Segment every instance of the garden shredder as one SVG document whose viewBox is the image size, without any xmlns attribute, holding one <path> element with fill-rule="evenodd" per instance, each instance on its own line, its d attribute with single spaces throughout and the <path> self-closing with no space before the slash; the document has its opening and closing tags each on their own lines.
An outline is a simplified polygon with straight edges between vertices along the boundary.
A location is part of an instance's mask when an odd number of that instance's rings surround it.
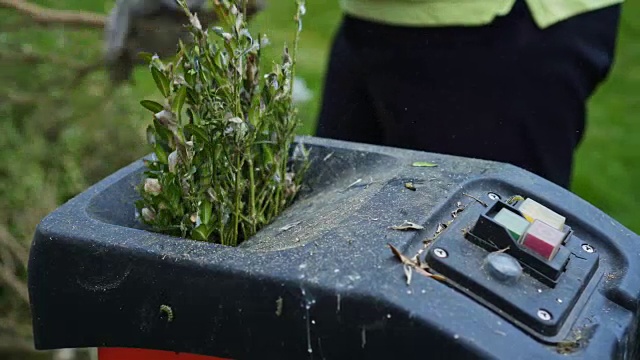
<svg viewBox="0 0 640 360">
<path fill-rule="evenodd" d="M 29 286 L 36 349 L 99 347 L 101 359 L 399 359 L 413 357 L 471 359 L 561 359 L 571 355 L 583 359 L 637 359 L 640 287 L 640 237 L 576 195 L 540 177 L 512 165 L 453 156 L 306 137 L 297 138 L 311 150 L 311 164 L 299 197 L 280 217 L 235 248 L 151 232 L 136 219 L 134 203 L 144 167 L 141 159 L 109 176 L 53 211 L 39 224 L 32 245 L 29 266 Z"/>
</svg>

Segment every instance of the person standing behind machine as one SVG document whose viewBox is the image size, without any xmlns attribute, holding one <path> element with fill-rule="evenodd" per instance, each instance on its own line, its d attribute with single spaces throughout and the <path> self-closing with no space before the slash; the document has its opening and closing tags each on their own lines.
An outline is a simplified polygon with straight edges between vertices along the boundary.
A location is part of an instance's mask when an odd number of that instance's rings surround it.
<svg viewBox="0 0 640 360">
<path fill-rule="evenodd" d="M 574 153 L 584 134 L 587 100 L 610 72 L 614 58 L 622 0 L 340 0 L 344 15 L 339 29 L 333 40 L 316 134 L 321 137 L 404 148 L 505 162 L 527 169 L 565 188 L 570 186 Z"/>
</svg>

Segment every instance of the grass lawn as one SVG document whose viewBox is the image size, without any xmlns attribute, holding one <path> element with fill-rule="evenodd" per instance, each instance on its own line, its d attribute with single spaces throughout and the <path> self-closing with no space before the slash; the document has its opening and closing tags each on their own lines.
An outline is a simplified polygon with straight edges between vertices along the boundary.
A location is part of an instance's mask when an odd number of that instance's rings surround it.
<svg viewBox="0 0 640 360">
<path fill-rule="evenodd" d="M 603 84 L 593 97 L 589 105 L 588 125 L 585 140 L 578 151 L 573 191 L 610 215 L 637 233 L 640 233 L 640 144 L 636 143 L 640 138 L 640 25 L 637 21 L 637 16 L 640 12 L 640 0 L 629 0 L 624 3 L 616 61 L 607 82 Z"/>
</svg>

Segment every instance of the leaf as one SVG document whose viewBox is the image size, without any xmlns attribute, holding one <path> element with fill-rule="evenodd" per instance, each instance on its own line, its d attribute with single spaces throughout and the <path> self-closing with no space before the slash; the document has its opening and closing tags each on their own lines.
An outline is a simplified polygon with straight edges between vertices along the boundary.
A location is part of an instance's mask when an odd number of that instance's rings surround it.
<svg viewBox="0 0 640 360">
<path fill-rule="evenodd" d="M 408 278 L 409 276 L 407 273 L 406 266 L 410 266 L 418 273 L 424 276 L 432 278 L 436 280 L 443 281 L 443 282 L 447 280 L 444 276 L 437 274 L 433 274 L 429 272 L 421 267 L 416 265 L 415 263 L 405 256 L 396 248 L 393 245 L 389 244 L 388 245 L 393 253 L 405 266 L 405 274 Z"/>
<path fill-rule="evenodd" d="M 520 195 L 515 195 L 511 197 L 506 201 L 507 204 L 512 205 L 516 203 L 516 202 L 523 201 L 526 199 Z"/>
<path fill-rule="evenodd" d="M 398 259 L 400 261 L 404 264 L 411 265 L 415 265 L 410 259 L 405 256 L 396 248 L 393 245 L 389 244 L 388 245 L 393 253 Z"/>
<path fill-rule="evenodd" d="M 164 110 L 164 107 L 160 104 L 154 101 L 150 100 L 143 100 L 139 102 L 142 106 L 154 113 L 160 112 L 160 111 Z"/>
<path fill-rule="evenodd" d="M 405 220 L 401 225 L 395 225 L 390 227 L 390 229 L 403 231 L 410 230 L 420 230 L 424 229 L 424 227 L 420 225 Z"/>
<path fill-rule="evenodd" d="M 172 107 L 172 108 L 176 114 L 181 114 L 182 109 L 186 99 L 187 93 L 187 87 L 183 86 L 179 88 L 179 89 L 176 93 L 173 100 Z"/>
<path fill-rule="evenodd" d="M 206 224 L 202 224 L 196 228 L 192 230 L 192 236 L 195 240 L 206 241 L 210 238 L 209 237 L 213 231 L 213 227 L 209 228 Z"/>
<path fill-rule="evenodd" d="M 274 162 L 274 157 L 272 149 L 270 144 L 263 144 L 262 148 L 263 152 L 263 163 L 268 164 L 270 164 Z"/>
<path fill-rule="evenodd" d="M 424 269 L 419 267 L 414 267 L 415 271 L 420 274 L 427 277 L 432 278 L 436 280 L 444 282 L 448 280 L 447 279 L 445 276 L 438 274 L 434 274 L 429 272 Z"/>
<path fill-rule="evenodd" d="M 196 113 L 193 109 L 194 108 L 187 108 L 186 113 L 188 118 L 188 122 L 189 124 L 200 125 L 201 123 L 200 117 Z M 187 90 L 187 95 L 189 99 L 189 103 L 194 104 L 198 104 L 191 97 L 192 89 Z"/>
<path fill-rule="evenodd" d="M 190 88 L 188 88 L 187 91 L 187 103 L 192 104 L 198 104 L 200 100 L 200 98 L 194 89 Z M 187 109 L 188 112 L 191 109 Z"/>
<path fill-rule="evenodd" d="M 151 68 L 152 76 L 156 84 L 158 89 L 162 94 L 163 96 L 168 97 L 170 92 L 169 81 L 169 80 L 158 68 L 154 67 Z"/>
<path fill-rule="evenodd" d="M 155 148 L 155 152 L 159 162 L 166 164 L 168 163 L 168 155 L 161 145 L 157 143 L 156 143 L 154 147 Z"/>
<path fill-rule="evenodd" d="M 195 84 L 196 74 L 194 70 L 192 69 L 188 70 L 186 70 L 183 75 L 187 84 L 192 85 L 194 85 Z"/>
<path fill-rule="evenodd" d="M 218 69 L 224 69 L 223 61 L 222 56 L 223 56 L 222 52 L 218 52 L 214 57 L 213 61 L 216 67 L 217 65 Z"/>
<path fill-rule="evenodd" d="M 196 139 L 204 144 L 208 144 L 209 142 L 209 138 L 206 132 L 201 127 L 191 124 L 186 124 L 184 128 L 188 133 L 196 138 Z"/>
<path fill-rule="evenodd" d="M 429 162 L 415 162 L 411 165 L 414 167 L 434 167 L 438 166 L 437 164 Z"/>
<path fill-rule="evenodd" d="M 153 54 L 152 54 L 148 52 L 139 52 L 138 54 L 138 58 L 145 61 L 147 63 L 151 63 L 151 62 L 153 58 Z"/>
<path fill-rule="evenodd" d="M 155 130 L 156 132 L 156 136 L 161 140 L 165 142 L 167 142 L 174 137 L 170 130 L 165 127 L 161 125 L 157 119 L 153 120 Z"/>
<path fill-rule="evenodd" d="M 154 127 L 151 125 L 149 125 L 146 130 L 146 133 L 147 143 L 153 146 L 154 144 L 155 146 L 156 142 Z"/>
<path fill-rule="evenodd" d="M 203 200 L 201 203 L 200 208 L 200 219 L 203 225 L 209 225 L 210 219 L 211 221 L 212 211 L 212 203 L 207 200 Z"/>
</svg>

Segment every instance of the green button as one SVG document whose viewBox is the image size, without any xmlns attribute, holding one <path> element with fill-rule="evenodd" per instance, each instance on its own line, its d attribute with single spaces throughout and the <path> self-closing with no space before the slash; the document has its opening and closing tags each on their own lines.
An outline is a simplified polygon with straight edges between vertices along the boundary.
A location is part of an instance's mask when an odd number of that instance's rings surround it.
<svg viewBox="0 0 640 360">
<path fill-rule="evenodd" d="M 507 228 L 512 237 L 516 240 L 520 240 L 521 236 L 525 233 L 530 224 L 526 219 L 511 211 L 503 207 L 494 218 L 496 222 Z"/>
</svg>

